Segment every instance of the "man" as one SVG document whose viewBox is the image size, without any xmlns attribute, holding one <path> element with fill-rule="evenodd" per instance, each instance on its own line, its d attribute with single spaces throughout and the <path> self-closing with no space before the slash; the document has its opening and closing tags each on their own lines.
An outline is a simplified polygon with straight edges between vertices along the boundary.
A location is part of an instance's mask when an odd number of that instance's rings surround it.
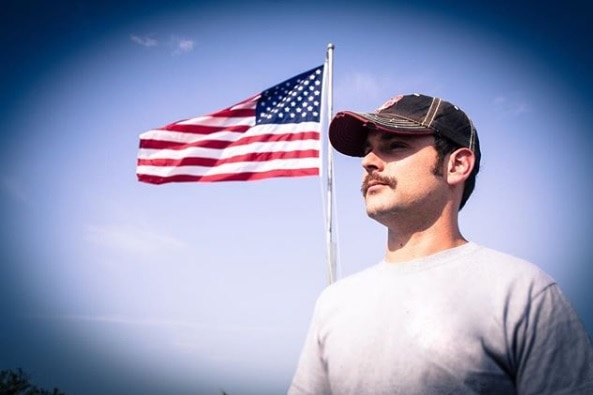
<svg viewBox="0 0 593 395">
<path fill-rule="evenodd" d="M 361 157 L 364 174 L 362 189 L 368 215 L 387 228 L 387 246 L 383 262 L 337 282 L 325 289 L 318 299 L 309 331 L 289 393 L 293 395 L 352 394 L 593 394 L 593 353 L 591 343 L 577 315 L 553 279 L 528 262 L 478 245 L 463 238 L 458 225 L 458 213 L 473 190 L 481 155 L 476 129 L 465 113 L 447 101 L 417 94 L 394 97 L 373 113 L 339 112 L 329 126 L 329 139 L 334 148 L 345 155 Z"/>
</svg>

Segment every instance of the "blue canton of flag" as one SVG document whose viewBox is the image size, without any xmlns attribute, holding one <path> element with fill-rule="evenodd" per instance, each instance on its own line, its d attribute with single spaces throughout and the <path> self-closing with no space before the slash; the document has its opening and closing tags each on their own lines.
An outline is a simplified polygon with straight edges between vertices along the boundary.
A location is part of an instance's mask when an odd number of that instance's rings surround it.
<svg viewBox="0 0 593 395">
<path fill-rule="evenodd" d="M 258 102 L 256 108 L 256 124 L 269 124 L 311 122 L 319 122 L 320 118 L 323 66 L 307 71 L 262 92 L 261 97 Z"/>
</svg>

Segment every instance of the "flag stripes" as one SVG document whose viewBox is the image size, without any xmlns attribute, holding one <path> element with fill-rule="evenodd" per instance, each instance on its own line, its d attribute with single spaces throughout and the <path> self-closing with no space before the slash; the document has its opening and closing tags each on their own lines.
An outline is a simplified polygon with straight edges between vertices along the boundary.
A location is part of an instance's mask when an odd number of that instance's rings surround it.
<svg viewBox="0 0 593 395">
<path fill-rule="evenodd" d="M 174 182 L 205 182 L 258 180 L 275 177 L 293 177 L 319 175 L 320 159 L 320 132 L 321 82 L 323 66 L 320 66 L 220 111 L 206 115 L 173 123 L 141 134 L 137 165 L 137 175 L 139 181 L 155 184 Z"/>
</svg>

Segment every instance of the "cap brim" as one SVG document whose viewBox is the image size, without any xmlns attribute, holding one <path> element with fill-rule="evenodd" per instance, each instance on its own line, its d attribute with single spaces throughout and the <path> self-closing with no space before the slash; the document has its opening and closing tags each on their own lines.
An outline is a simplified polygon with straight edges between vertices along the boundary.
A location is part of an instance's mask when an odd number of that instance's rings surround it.
<svg viewBox="0 0 593 395">
<path fill-rule="evenodd" d="M 416 122 L 407 119 L 394 117 L 385 117 L 372 113 L 360 113 L 349 111 L 341 111 L 336 114 L 329 125 L 329 140 L 333 147 L 342 154 L 355 157 L 363 157 L 365 153 L 365 144 L 369 130 L 378 130 L 390 133 L 406 135 L 429 135 L 434 133 L 434 131 Z"/>
</svg>

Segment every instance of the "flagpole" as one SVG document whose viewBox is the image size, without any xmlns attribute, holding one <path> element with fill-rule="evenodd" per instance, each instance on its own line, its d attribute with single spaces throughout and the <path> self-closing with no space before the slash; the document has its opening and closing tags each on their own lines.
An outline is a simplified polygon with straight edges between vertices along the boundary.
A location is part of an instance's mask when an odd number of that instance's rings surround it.
<svg viewBox="0 0 593 395">
<path fill-rule="evenodd" d="M 333 181 L 333 152 L 329 140 L 326 145 L 327 153 L 327 166 L 326 171 L 327 177 L 326 232 L 328 271 L 328 283 L 331 284 L 335 281 L 336 260 L 333 236 Z M 327 105 L 326 107 L 328 112 L 327 123 L 328 127 L 333 115 L 333 57 L 334 45 L 330 42 L 327 48 L 326 57 L 327 75 Z"/>
</svg>

